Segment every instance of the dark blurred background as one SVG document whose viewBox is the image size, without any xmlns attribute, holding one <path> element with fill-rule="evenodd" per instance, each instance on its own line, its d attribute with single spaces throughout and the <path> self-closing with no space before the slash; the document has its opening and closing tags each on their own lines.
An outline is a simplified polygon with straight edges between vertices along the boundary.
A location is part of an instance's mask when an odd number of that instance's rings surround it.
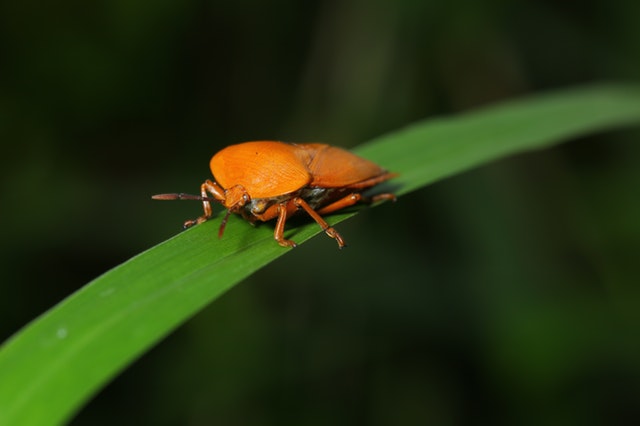
<svg viewBox="0 0 640 426">
<path fill-rule="evenodd" d="M 443 181 L 338 225 L 350 248 L 338 252 L 334 242 L 321 236 L 277 260 L 216 301 L 128 369 L 77 415 L 75 425 L 195 425 L 608 424 L 634 424 L 640 417 L 640 182 L 638 129 L 591 136 L 554 149 L 509 158 Z M 217 2 L 198 0 L 27 1 L 0 4 L 0 137 L 2 141 L 0 211 L 3 227 L 0 286 L 0 341 L 107 269 L 179 232 L 182 221 L 200 213 L 198 204 L 151 202 L 151 193 L 195 190 L 209 175 L 208 160 L 221 146 L 247 140 L 323 141 L 349 147 L 422 118 L 459 112 L 501 100 L 594 81 L 636 81 L 640 75 L 640 1 L 437 1 L 401 0 L 308 1 L 290 0 Z"/>
</svg>

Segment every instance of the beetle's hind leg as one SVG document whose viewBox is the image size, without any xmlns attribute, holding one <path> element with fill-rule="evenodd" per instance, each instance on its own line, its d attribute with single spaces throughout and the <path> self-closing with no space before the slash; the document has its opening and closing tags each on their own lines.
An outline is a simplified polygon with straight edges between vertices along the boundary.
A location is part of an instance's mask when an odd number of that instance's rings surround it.
<svg viewBox="0 0 640 426">
<path fill-rule="evenodd" d="M 395 202 L 397 198 L 395 194 L 391 193 L 379 193 L 381 194 L 377 194 L 370 197 L 363 197 L 363 202 L 368 203 L 372 203 L 385 200 Z"/>
<path fill-rule="evenodd" d="M 367 197 L 358 192 L 354 192 L 330 204 L 319 209 L 317 213 L 321 215 L 325 215 L 354 205 L 359 202 L 370 204 L 378 201 L 387 200 L 396 201 L 396 196 L 391 193 L 383 193 L 374 195 L 370 197 Z"/>
<path fill-rule="evenodd" d="M 301 208 L 315 220 L 321 227 L 326 234 L 330 237 L 335 239 L 338 244 L 340 249 L 345 248 L 345 243 L 341 235 L 322 218 L 319 213 L 312 209 L 307 202 L 303 199 L 299 197 L 295 197 L 292 201 L 297 207 Z"/>
</svg>

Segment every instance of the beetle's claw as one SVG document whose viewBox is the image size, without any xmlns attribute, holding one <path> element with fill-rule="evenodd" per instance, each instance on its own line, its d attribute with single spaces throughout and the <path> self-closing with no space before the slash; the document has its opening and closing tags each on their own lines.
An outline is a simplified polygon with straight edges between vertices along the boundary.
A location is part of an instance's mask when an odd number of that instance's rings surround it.
<svg viewBox="0 0 640 426">
<path fill-rule="evenodd" d="M 286 247 L 293 248 L 297 247 L 297 245 L 294 241 L 285 239 L 280 239 L 282 240 L 277 240 L 278 244 L 283 247 L 288 248 Z"/>
<path fill-rule="evenodd" d="M 200 224 L 208 220 L 208 217 L 206 216 L 202 216 L 192 220 L 188 220 L 184 222 L 183 227 L 185 229 L 189 228 L 195 225 Z"/>
</svg>

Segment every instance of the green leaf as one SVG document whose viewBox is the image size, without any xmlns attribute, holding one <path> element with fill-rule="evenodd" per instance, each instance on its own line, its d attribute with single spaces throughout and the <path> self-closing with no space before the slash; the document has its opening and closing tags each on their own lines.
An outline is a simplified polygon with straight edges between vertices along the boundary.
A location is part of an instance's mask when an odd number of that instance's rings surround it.
<svg viewBox="0 0 640 426">
<path fill-rule="evenodd" d="M 93 395 L 112 378 L 145 351 L 228 289 L 263 266 L 290 251 L 277 245 L 272 238 L 273 227 L 268 225 L 253 227 L 236 217 L 231 217 L 224 238 L 216 238 L 219 218 L 193 228 L 140 254 L 96 279 L 32 322 L 0 347 L 0 424 L 15 425 L 55 424 L 67 420 Z M 640 87 L 599 86 L 550 94 L 487 108 L 455 117 L 430 119 L 381 137 L 355 150 L 359 154 L 401 175 L 383 186 L 401 195 L 443 178 L 513 153 L 541 148 L 586 134 L 640 122 Z M 313 222 L 288 231 L 287 236 L 301 243 L 322 231 Z M 356 213 L 333 214 L 329 220 L 335 224 Z"/>
</svg>

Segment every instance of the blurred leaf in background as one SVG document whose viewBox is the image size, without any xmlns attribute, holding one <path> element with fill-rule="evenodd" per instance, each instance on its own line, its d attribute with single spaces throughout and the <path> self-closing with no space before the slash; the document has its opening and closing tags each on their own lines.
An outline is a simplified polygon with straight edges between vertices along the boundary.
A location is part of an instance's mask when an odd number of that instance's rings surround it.
<svg viewBox="0 0 640 426">
<path fill-rule="evenodd" d="M 148 200 L 151 193 L 194 190 L 208 174 L 208 158 L 223 145 L 250 139 L 321 141 L 349 147 L 423 117 L 448 114 L 527 93 L 599 80 L 637 80 L 640 74 L 640 3 L 620 0 L 608 2 L 496 1 L 277 1 L 265 2 L 149 1 L 61 2 L 16 2 L 0 5 L 0 136 L 5 150 L 0 158 L 0 215 L 4 226 L 0 274 L 0 336 L 2 340 L 68 294 L 107 269 L 179 231 L 181 220 L 199 211 L 197 204 L 164 208 Z M 256 274 L 185 325 L 116 380 L 79 414 L 73 424 L 291 424 L 512 423 L 615 424 L 638 412 L 640 389 L 639 293 L 640 210 L 637 130 L 595 136 L 551 150 L 505 160 L 438 184 L 405 198 L 391 209 L 367 210 L 340 228 L 352 245 L 341 253 L 321 238 L 306 244 Z"/>
</svg>

